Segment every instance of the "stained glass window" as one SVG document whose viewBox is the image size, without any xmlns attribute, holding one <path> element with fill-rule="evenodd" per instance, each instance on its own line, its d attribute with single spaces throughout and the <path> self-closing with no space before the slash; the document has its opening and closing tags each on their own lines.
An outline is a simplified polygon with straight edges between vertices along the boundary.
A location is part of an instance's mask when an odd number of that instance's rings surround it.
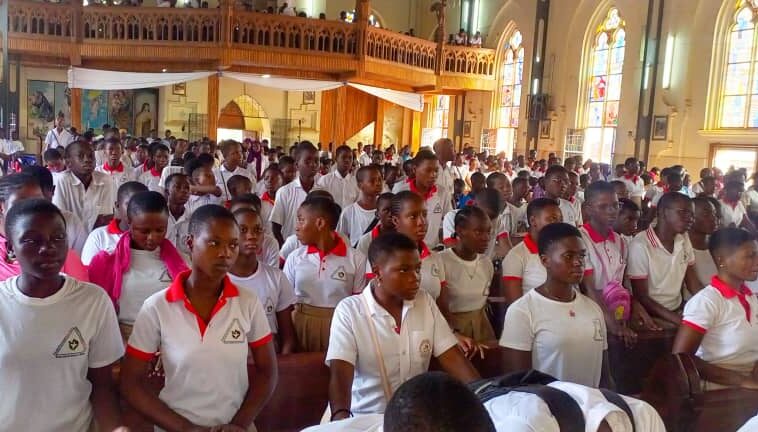
<svg viewBox="0 0 758 432">
<path fill-rule="evenodd" d="M 590 53 L 590 67 L 588 79 L 588 100 L 586 112 L 585 128 L 584 157 L 595 161 L 610 162 L 612 156 L 619 111 L 626 36 L 624 27 L 625 23 L 616 8 L 611 8 L 603 22 L 597 30 Z"/>
<path fill-rule="evenodd" d="M 498 132 L 497 151 L 503 151 L 510 155 L 513 151 L 516 140 L 516 134 L 519 126 L 524 58 L 524 48 L 522 44 L 522 34 L 516 29 L 503 48 L 503 63 L 501 68 L 499 93 L 497 127 L 505 130 Z"/>
<path fill-rule="evenodd" d="M 737 3 L 733 25 L 728 35 L 728 48 L 726 74 L 723 85 L 720 114 L 720 128 L 753 128 L 758 127 L 758 74 L 757 67 L 758 57 L 756 51 L 758 32 L 756 32 L 756 19 L 758 15 L 758 0 L 742 0 Z"/>
</svg>

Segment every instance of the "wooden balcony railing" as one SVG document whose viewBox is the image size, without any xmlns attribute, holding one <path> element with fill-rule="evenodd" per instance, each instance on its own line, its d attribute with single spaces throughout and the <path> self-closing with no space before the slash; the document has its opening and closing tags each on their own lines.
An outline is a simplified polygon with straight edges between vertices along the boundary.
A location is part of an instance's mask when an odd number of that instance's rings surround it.
<svg viewBox="0 0 758 432">
<path fill-rule="evenodd" d="M 68 48 L 74 44 L 116 45 L 122 50 L 131 46 L 161 45 L 182 48 L 186 57 L 193 47 L 202 48 L 206 59 L 213 57 L 234 64 L 235 56 L 222 53 L 227 48 L 234 48 L 237 56 L 246 54 L 243 50 L 258 50 L 263 52 L 311 55 L 327 53 L 340 74 L 358 61 L 379 60 L 396 66 L 413 68 L 409 76 L 426 80 L 431 74 L 451 76 L 447 82 L 462 82 L 460 77 L 490 85 L 496 71 L 495 50 L 452 46 L 441 46 L 434 42 L 362 24 L 275 15 L 247 11 L 234 5 L 234 0 L 222 0 L 221 7 L 214 9 L 195 9 L 107 6 L 84 6 L 68 3 L 47 3 L 30 0 L 11 0 L 9 4 L 9 32 L 12 50 L 13 40 L 17 39 L 16 49 L 22 52 L 26 49 L 33 54 L 73 55 L 77 50 Z M 267 56 L 268 67 L 276 67 L 276 61 Z M 46 48 L 49 40 L 56 48 Z M 245 61 L 255 62 L 251 56 Z M 184 59 L 170 58 L 175 61 Z"/>
</svg>

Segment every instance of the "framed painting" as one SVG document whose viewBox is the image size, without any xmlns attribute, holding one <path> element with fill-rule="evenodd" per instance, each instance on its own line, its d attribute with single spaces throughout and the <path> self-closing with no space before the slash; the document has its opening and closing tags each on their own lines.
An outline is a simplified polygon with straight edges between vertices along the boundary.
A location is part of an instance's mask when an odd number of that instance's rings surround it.
<svg viewBox="0 0 758 432">
<path fill-rule="evenodd" d="M 543 139 L 548 139 L 552 138 L 552 120 L 543 120 L 541 121 L 540 122 L 540 138 Z"/>
<path fill-rule="evenodd" d="M 134 114 L 134 126 L 132 130 L 133 135 L 143 137 L 149 137 L 152 130 L 157 129 L 158 121 L 158 89 L 140 89 L 134 91 L 134 100 L 133 104 Z"/>
<path fill-rule="evenodd" d="M 184 83 L 178 83 L 173 85 L 172 88 L 172 93 L 173 95 L 186 96 L 186 82 L 182 82 Z"/>
<path fill-rule="evenodd" d="M 472 122 L 470 121 L 464 121 L 463 124 L 463 137 L 471 137 Z"/>
<path fill-rule="evenodd" d="M 54 122 L 56 113 L 55 108 L 55 82 L 47 81 L 27 80 L 27 96 L 28 100 L 27 119 L 27 138 L 44 137 Z"/>
<path fill-rule="evenodd" d="M 316 94 L 315 96 L 315 91 L 307 91 L 303 92 L 303 105 L 311 105 L 315 104 Z"/>
<path fill-rule="evenodd" d="M 653 120 L 652 131 L 652 140 L 666 140 L 668 136 L 668 116 L 654 116 Z"/>
<path fill-rule="evenodd" d="M 103 90 L 88 90 L 84 89 L 82 93 L 81 120 L 82 118 L 82 133 L 91 128 L 97 134 L 101 134 L 103 125 L 108 123 L 108 92 Z"/>
<path fill-rule="evenodd" d="M 54 104 L 56 115 L 63 113 L 65 120 L 65 124 L 68 128 L 71 124 L 71 91 L 67 83 L 61 82 L 54 82 Z"/>
<path fill-rule="evenodd" d="M 109 122 L 110 125 L 119 129 L 130 129 L 133 122 L 133 109 L 132 105 L 133 101 L 133 92 L 130 90 L 112 90 L 108 92 Z"/>
</svg>

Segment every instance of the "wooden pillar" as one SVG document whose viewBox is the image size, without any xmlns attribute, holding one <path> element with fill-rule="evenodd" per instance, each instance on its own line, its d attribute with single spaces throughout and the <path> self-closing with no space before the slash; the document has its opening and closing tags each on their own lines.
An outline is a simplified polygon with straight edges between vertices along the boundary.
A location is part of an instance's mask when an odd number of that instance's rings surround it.
<svg viewBox="0 0 758 432">
<path fill-rule="evenodd" d="M 78 88 L 71 88 L 71 96 L 70 94 L 71 102 L 70 108 L 71 116 L 71 126 L 76 127 L 79 133 L 84 133 L 82 122 L 82 89 Z"/>
<path fill-rule="evenodd" d="M 374 135 L 373 144 L 375 145 L 375 149 L 380 149 L 380 150 L 384 148 L 383 143 L 384 121 L 386 104 L 385 101 L 379 98 L 376 98 L 376 117 L 374 129 Z"/>
<path fill-rule="evenodd" d="M 412 116 L 412 127 L 411 148 L 411 152 L 415 153 L 419 150 L 421 141 L 422 121 L 422 112 L 413 111 Z"/>
<path fill-rule="evenodd" d="M 219 76 L 215 74 L 208 77 L 208 94 L 207 98 L 208 128 L 207 134 L 210 139 L 215 141 L 217 138 L 217 133 L 219 113 Z"/>
</svg>

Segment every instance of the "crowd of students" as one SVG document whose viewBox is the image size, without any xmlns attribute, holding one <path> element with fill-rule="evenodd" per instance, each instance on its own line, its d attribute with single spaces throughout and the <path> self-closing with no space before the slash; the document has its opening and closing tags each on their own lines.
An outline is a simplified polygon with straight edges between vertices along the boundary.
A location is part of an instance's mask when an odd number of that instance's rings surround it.
<svg viewBox="0 0 758 432">
<path fill-rule="evenodd" d="M 101 136 L 61 137 L 54 133 L 44 154 L 45 166 L 30 166 L 0 179 L 0 313 L 0 383 L 14 403 L 0 406 L 0 421 L 11 429 L 86 431 L 94 420 L 104 432 L 122 426 L 112 368 L 120 366 L 120 397 L 162 430 L 249 431 L 277 385 L 277 356 L 300 352 L 325 352 L 330 371 L 328 423 L 315 430 L 350 430 L 356 423 L 384 425 L 385 430 L 429 430 L 402 422 L 423 421 L 423 403 L 405 400 L 399 404 L 420 407 L 404 419 L 388 414 L 405 385 L 443 386 L 445 378 L 425 375 L 432 359 L 458 383 L 473 383 L 481 378 L 469 359 L 486 355 L 494 342 L 503 347 L 506 371 L 536 370 L 547 375 L 539 381 L 579 404 L 589 429 L 664 431 L 661 419 L 650 406 L 633 398 L 611 398 L 597 388 L 613 388 L 607 353 L 609 333 L 633 347 L 640 332 L 679 328 L 673 351 L 695 354 L 708 389 L 726 386 L 757 389 L 758 302 L 748 285 L 758 277 L 752 193 L 745 193 L 746 173 L 738 170 L 724 175 L 707 168 L 696 185 L 685 188 L 686 171 L 680 166 L 648 170 L 633 157 L 606 179 L 597 163 L 519 155 L 512 164 L 503 157 L 455 151 L 451 139 L 441 139 L 413 155 L 364 147 L 362 154 L 344 145 L 326 151 L 306 141 L 295 144 L 289 156 L 255 141 L 189 142 L 171 137 L 132 141 L 113 128 Z M 481 388 L 502 387 L 492 383 L 474 388 L 480 411 L 489 414 L 480 430 L 513 430 L 516 423 L 542 430 L 560 430 L 540 395 L 507 393 L 484 398 Z M 501 332 L 487 307 L 490 296 L 502 297 L 508 306 Z M 151 391 L 144 377 L 157 373 L 166 376 L 160 395 Z M 404 398 L 433 398 L 441 395 L 417 390 Z"/>
</svg>

